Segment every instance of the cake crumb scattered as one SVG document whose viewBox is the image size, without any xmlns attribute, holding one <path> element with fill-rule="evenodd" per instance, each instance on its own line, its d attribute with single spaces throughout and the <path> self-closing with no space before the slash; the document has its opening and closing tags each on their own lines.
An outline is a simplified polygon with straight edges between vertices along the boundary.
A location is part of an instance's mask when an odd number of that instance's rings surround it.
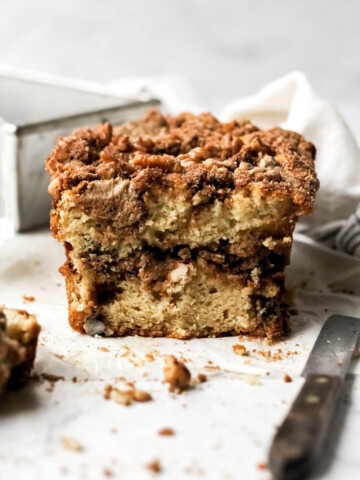
<svg viewBox="0 0 360 480">
<path fill-rule="evenodd" d="M 203 383 L 207 381 L 207 376 L 205 374 L 201 373 L 198 374 L 198 379 L 200 383 Z"/>
<path fill-rule="evenodd" d="M 285 374 L 284 377 L 284 381 L 285 383 L 289 383 L 293 381 L 291 377 L 287 374 Z"/>
<path fill-rule="evenodd" d="M 22 295 L 23 300 L 27 302 L 33 302 L 35 301 L 35 297 L 33 296 Z"/>
<path fill-rule="evenodd" d="M 121 404 L 125 406 L 130 406 L 134 402 L 147 402 L 152 400 L 152 396 L 147 392 L 133 388 L 126 390 L 122 391 L 115 387 L 107 383 L 104 390 L 104 399 L 113 401 L 116 403 Z"/>
<path fill-rule="evenodd" d="M 257 468 L 260 470 L 265 470 L 269 467 L 268 466 L 266 463 L 262 462 L 261 462 L 257 464 Z"/>
<path fill-rule="evenodd" d="M 171 436 L 175 435 L 175 433 L 173 429 L 168 427 L 162 428 L 164 429 L 159 430 L 158 434 L 162 436 Z"/>
<path fill-rule="evenodd" d="M 103 471 L 104 476 L 107 477 L 112 477 L 114 476 L 113 471 L 108 468 L 104 468 Z"/>
<path fill-rule="evenodd" d="M 109 352 L 110 350 L 106 347 L 98 346 L 100 347 L 97 347 L 98 350 L 104 352 Z"/>
<path fill-rule="evenodd" d="M 41 373 L 40 376 L 41 378 L 48 381 L 52 383 L 59 381 L 63 381 L 65 380 L 64 376 L 59 376 L 57 375 L 44 372 L 45 373 Z"/>
<path fill-rule="evenodd" d="M 248 356 L 249 354 L 249 353 L 244 345 L 240 344 L 237 344 L 232 346 L 233 352 L 237 355 L 244 356 Z"/>
<path fill-rule="evenodd" d="M 163 370 L 164 374 L 164 379 L 166 383 L 169 383 L 169 391 L 171 392 L 180 393 L 188 388 L 190 383 L 191 377 L 190 371 L 187 368 L 183 363 L 178 361 L 176 357 L 172 355 L 165 356 L 165 366 Z"/>
<path fill-rule="evenodd" d="M 259 378 L 257 376 L 253 375 L 245 375 L 243 378 L 244 382 L 248 384 L 249 385 L 259 385 L 261 384 Z"/>
<path fill-rule="evenodd" d="M 150 471 L 155 474 L 161 473 L 162 469 L 159 459 L 154 459 L 152 462 L 148 463 L 145 467 Z"/>
<path fill-rule="evenodd" d="M 69 450 L 76 451 L 83 451 L 83 446 L 77 439 L 70 437 L 63 437 L 61 440 L 63 447 Z"/>
</svg>

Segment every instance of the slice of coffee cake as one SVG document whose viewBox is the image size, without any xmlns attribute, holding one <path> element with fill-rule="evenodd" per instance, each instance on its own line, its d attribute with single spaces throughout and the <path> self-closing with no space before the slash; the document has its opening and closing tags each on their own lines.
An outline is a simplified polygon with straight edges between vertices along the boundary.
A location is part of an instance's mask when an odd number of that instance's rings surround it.
<svg viewBox="0 0 360 480">
<path fill-rule="evenodd" d="M 70 324 L 74 329 L 91 334 L 171 336 L 180 338 L 244 333 L 272 337 L 282 335 L 284 317 L 281 308 L 285 266 L 289 261 L 293 230 L 299 216 L 311 214 L 318 183 L 314 169 L 315 147 L 299 135 L 279 128 L 262 131 L 247 121 L 222 124 L 210 114 L 166 116 L 152 110 L 142 120 L 117 127 L 108 124 L 78 131 L 68 138 L 61 138 L 46 163 L 51 179 L 49 190 L 53 203 L 51 222 L 53 235 L 65 244 L 67 260 L 61 271 L 66 278 Z"/>
<path fill-rule="evenodd" d="M 0 307 L 0 394 L 6 387 L 15 388 L 21 386 L 28 376 L 32 368 L 36 352 L 37 343 L 40 327 L 36 320 L 35 316 L 28 314 L 25 310 L 8 309 L 4 307 Z"/>
</svg>

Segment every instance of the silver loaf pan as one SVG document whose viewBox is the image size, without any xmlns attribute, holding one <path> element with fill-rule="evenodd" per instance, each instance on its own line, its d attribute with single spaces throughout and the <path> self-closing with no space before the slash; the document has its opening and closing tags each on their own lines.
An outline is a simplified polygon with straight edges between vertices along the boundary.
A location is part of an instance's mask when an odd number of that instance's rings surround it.
<svg viewBox="0 0 360 480">
<path fill-rule="evenodd" d="M 107 94 L 104 87 L 84 89 L 72 85 L 70 80 L 61 84 L 20 76 L 0 73 L 0 236 L 10 236 L 14 233 L 33 229 L 49 222 L 50 197 L 47 191 L 49 179 L 44 166 L 45 160 L 54 146 L 58 137 L 69 135 L 74 129 L 108 121 L 116 125 L 128 120 L 136 119 L 150 107 L 160 105 L 157 99 L 137 100 L 122 99 L 112 94 Z"/>
</svg>

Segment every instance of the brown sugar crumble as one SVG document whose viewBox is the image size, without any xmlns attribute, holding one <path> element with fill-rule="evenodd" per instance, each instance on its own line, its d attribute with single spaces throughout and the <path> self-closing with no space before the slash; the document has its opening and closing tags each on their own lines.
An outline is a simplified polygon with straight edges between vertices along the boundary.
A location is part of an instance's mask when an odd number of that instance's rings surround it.
<svg viewBox="0 0 360 480">
<path fill-rule="evenodd" d="M 24 301 L 29 302 L 33 302 L 35 301 L 35 297 L 34 296 L 30 296 L 24 295 L 22 297 Z"/>
<path fill-rule="evenodd" d="M 150 471 L 155 474 L 157 474 L 161 472 L 162 470 L 162 468 L 159 460 L 157 459 L 154 460 L 146 465 L 145 467 Z"/>
<path fill-rule="evenodd" d="M 180 393 L 188 388 L 190 383 L 191 377 L 190 371 L 188 369 L 182 362 L 178 361 L 175 356 L 170 355 L 165 357 L 165 366 L 163 370 L 164 374 L 164 379 L 166 383 L 169 383 L 169 391 L 171 392 Z"/>
<path fill-rule="evenodd" d="M 243 356 L 248 356 L 249 354 L 249 353 L 244 345 L 240 344 L 237 344 L 232 346 L 233 351 L 236 355 Z"/>
<path fill-rule="evenodd" d="M 175 433 L 173 429 L 168 427 L 162 428 L 164 429 L 159 430 L 158 434 L 162 436 L 171 436 L 175 435 Z"/>
<path fill-rule="evenodd" d="M 291 377 L 287 374 L 285 374 L 284 378 L 284 382 L 287 383 L 289 383 L 293 381 Z"/>
</svg>

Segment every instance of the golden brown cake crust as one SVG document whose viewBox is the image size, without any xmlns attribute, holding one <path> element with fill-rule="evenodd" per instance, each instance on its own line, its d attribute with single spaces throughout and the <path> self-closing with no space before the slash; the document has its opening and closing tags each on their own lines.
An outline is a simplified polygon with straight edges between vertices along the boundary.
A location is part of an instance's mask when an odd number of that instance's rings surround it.
<svg viewBox="0 0 360 480">
<path fill-rule="evenodd" d="M 194 115 L 187 113 L 175 117 L 165 116 L 156 111 L 150 111 L 142 120 L 116 127 L 106 124 L 92 128 L 79 130 L 69 137 L 59 139 L 57 145 L 45 164 L 52 180 L 50 189 L 55 207 L 63 191 L 77 186 L 79 194 L 83 194 L 94 180 L 106 180 L 117 178 L 128 180 L 136 193 L 143 194 L 155 185 L 174 189 L 178 184 L 185 185 L 197 197 L 199 204 L 206 204 L 213 198 L 224 198 L 234 191 L 250 192 L 255 190 L 265 195 L 291 198 L 301 214 L 311 213 L 318 182 L 314 168 L 315 146 L 296 133 L 278 128 L 263 131 L 248 121 L 221 123 L 210 114 Z M 85 209 L 91 210 L 92 215 L 103 218 L 109 215 L 113 206 L 111 202 L 99 201 L 99 197 L 91 204 L 92 194 L 86 196 Z M 141 215 L 141 201 L 128 206 L 132 215 Z"/>
</svg>

